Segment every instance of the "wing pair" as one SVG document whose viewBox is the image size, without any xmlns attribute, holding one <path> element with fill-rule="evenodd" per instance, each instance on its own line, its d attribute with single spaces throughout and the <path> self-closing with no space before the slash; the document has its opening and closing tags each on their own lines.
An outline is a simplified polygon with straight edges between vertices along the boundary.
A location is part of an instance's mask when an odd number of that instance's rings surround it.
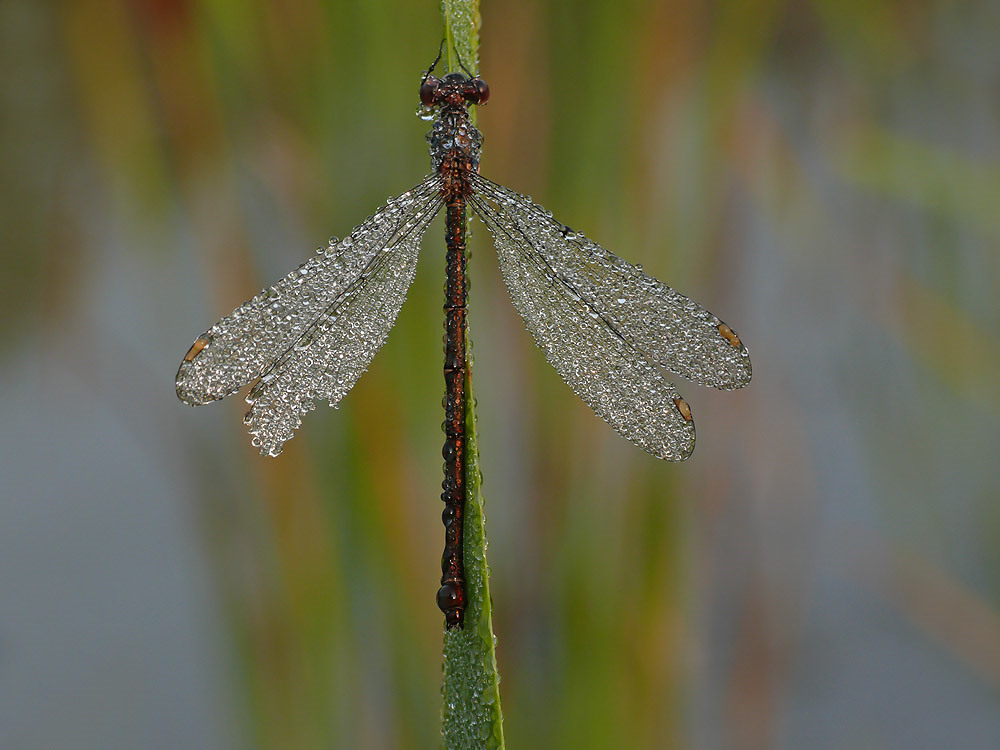
<svg viewBox="0 0 1000 750">
<path fill-rule="evenodd" d="M 751 374 L 749 355 L 736 334 L 710 312 L 586 238 L 553 220 L 551 214 L 525 197 L 474 174 L 470 205 L 494 236 L 502 273 L 515 306 L 549 362 L 588 405 L 627 439 L 657 457 L 680 461 L 691 454 L 696 436 L 689 408 L 656 365 L 704 385 L 730 390 L 748 384 Z M 432 174 L 414 189 L 391 201 L 352 232 L 222 319 L 194 343 L 177 372 L 177 392 L 182 401 L 195 405 L 219 399 L 257 379 L 246 400 L 252 405 L 246 419 L 255 444 L 265 455 L 277 455 L 318 399 L 336 405 L 367 368 L 394 323 L 414 275 L 421 236 L 441 207 L 440 178 Z"/>
</svg>

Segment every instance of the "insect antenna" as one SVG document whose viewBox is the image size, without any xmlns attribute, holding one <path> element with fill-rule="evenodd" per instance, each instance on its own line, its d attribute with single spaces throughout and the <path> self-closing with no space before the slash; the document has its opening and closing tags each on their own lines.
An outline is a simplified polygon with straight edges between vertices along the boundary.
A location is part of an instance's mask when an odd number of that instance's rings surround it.
<svg viewBox="0 0 1000 750">
<path fill-rule="evenodd" d="M 464 72 L 471 78 L 477 77 L 476 75 L 472 74 L 470 70 L 466 67 L 462 60 L 457 48 L 455 48 L 455 54 L 458 61 L 459 65 Z"/>
<path fill-rule="evenodd" d="M 429 68 L 424 74 L 423 81 L 426 81 L 431 74 L 442 57 L 444 45 L 446 40 L 442 38 L 437 56 Z"/>
</svg>

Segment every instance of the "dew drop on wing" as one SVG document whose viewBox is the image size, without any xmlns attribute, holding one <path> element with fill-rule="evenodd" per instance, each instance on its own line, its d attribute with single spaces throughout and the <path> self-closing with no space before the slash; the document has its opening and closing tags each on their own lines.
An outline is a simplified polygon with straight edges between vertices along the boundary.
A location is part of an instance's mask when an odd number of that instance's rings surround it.
<svg viewBox="0 0 1000 750">
<path fill-rule="evenodd" d="M 476 174 L 473 179 L 477 194 L 475 204 L 478 214 L 484 201 L 494 206 L 494 227 L 520 246 L 529 261 L 533 259 L 532 270 L 543 272 L 549 286 L 560 284 L 577 290 L 582 298 L 581 303 L 599 311 L 639 354 L 663 365 L 665 369 L 699 384 L 727 390 L 743 387 L 750 381 L 751 373 L 749 354 L 736 335 L 709 311 L 626 261 L 603 248 L 579 232 L 572 230 L 573 240 L 567 239 L 567 226 L 551 219 L 527 199 Z"/>
<path fill-rule="evenodd" d="M 473 196 L 470 203 L 493 235 L 503 276 L 516 308 L 549 362 L 581 398 L 624 437 L 658 457 L 679 460 L 688 455 L 694 438 L 693 427 L 682 419 L 670 399 L 678 395 L 671 385 L 635 351 L 629 349 L 621 334 L 613 329 L 598 310 L 588 304 L 575 289 L 587 289 L 589 283 L 583 278 L 569 282 L 554 272 L 553 262 L 558 261 L 557 255 L 540 251 L 536 238 L 546 236 L 536 223 L 526 227 L 522 214 L 495 208 L 478 196 Z M 551 250 L 559 245 L 553 234 L 560 235 L 563 227 L 546 218 L 552 230 L 545 244 Z M 521 203 L 514 210 L 528 212 L 529 217 L 544 216 L 534 207 Z M 497 206 L 510 204 L 497 200 Z"/>
<path fill-rule="evenodd" d="M 506 188 L 474 174 L 476 193 L 469 202 L 494 236 L 505 279 L 516 307 L 549 361 L 586 402 L 624 436 L 659 457 L 679 460 L 689 456 L 694 439 L 693 423 L 683 418 L 668 396 L 679 398 L 674 386 L 662 378 L 654 363 L 697 383 L 724 389 L 740 388 L 750 380 L 749 358 L 745 348 L 731 345 L 717 325 L 721 322 L 707 310 L 575 231 L 551 219 L 547 211 Z M 628 361 L 633 360 L 635 377 L 647 379 L 641 391 L 626 398 Z M 553 296 L 562 297 L 569 307 L 546 304 Z M 603 385 L 588 384 L 587 380 L 604 379 Z M 659 429 L 642 423 L 648 418 L 651 424 L 661 423 Z M 636 401 L 627 409 L 622 399 Z M 562 349 L 578 349 L 567 355 Z"/>
<path fill-rule="evenodd" d="M 334 237 L 322 251 L 216 323 L 204 337 L 212 340 L 212 345 L 190 363 L 182 361 L 177 378 L 178 395 L 189 403 L 207 403 L 235 392 L 241 387 L 254 381 L 248 423 L 264 454 L 275 454 L 298 426 L 300 414 L 312 407 L 304 393 L 314 393 L 317 378 L 337 390 L 336 400 L 351 387 L 383 341 L 404 297 L 410 270 L 400 273 L 396 265 L 410 269 L 418 238 L 440 205 L 439 178 L 433 174 L 408 194 L 408 202 L 399 208 L 392 199 L 341 241 Z M 341 327 L 352 336 L 375 332 L 374 343 L 366 346 L 353 341 L 350 359 L 338 361 L 351 373 L 337 372 L 324 381 L 324 365 L 317 351 Z M 351 286 L 368 287 L 374 306 L 366 315 L 368 320 L 360 326 L 339 308 Z M 380 252 L 388 243 L 402 248 L 398 255 Z M 419 222 L 411 223 L 413 211 L 424 213 Z M 345 301 L 357 309 L 356 295 Z M 375 287 L 370 277 L 373 267 L 376 271 Z M 395 292 L 382 295 L 386 284 Z"/>
</svg>

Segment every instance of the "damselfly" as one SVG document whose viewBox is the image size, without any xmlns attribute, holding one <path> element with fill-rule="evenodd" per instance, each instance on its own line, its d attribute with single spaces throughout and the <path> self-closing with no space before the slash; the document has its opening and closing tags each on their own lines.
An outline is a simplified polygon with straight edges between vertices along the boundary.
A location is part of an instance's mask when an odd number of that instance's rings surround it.
<svg viewBox="0 0 1000 750">
<path fill-rule="evenodd" d="M 335 406 L 357 381 L 386 339 L 414 277 L 419 245 L 426 228 L 443 207 L 446 218 L 445 384 L 444 513 L 446 540 L 438 602 L 449 628 L 461 627 L 466 604 L 462 542 L 465 493 L 466 333 L 466 210 L 468 205 L 492 234 L 509 294 L 537 345 L 569 386 L 622 436 L 659 459 L 684 460 L 694 450 L 695 430 L 690 408 L 659 368 L 706 386 L 727 390 L 744 387 L 751 379 L 750 356 L 735 331 L 707 310 L 565 225 L 529 199 L 479 175 L 482 136 L 470 120 L 470 106 L 486 104 L 490 90 L 482 77 L 453 72 L 438 78 L 431 67 L 422 77 L 419 93 L 422 106 L 436 118 L 428 137 L 433 171 L 415 188 L 391 200 L 343 239 L 334 238 L 312 258 L 219 321 L 195 341 L 183 359 L 176 377 L 177 394 L 186 404 L 197 405 L 224 398 L 253 381 L 245 423 L 262 454 L 276 456 L 318 400 Z"/>
</svg>

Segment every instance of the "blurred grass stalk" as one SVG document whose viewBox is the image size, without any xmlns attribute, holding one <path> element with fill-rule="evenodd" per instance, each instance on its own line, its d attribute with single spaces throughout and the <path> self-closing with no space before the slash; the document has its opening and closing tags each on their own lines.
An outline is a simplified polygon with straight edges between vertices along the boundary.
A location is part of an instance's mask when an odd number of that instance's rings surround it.
<svg viewBox="0 0 1000 750">
<path fill-rule="evenodd" d="M 499 692 L 499 673 L 497 668 L 486 555 L 485 521 L 476 431 L 475 400 L 472 384 L 472 342 L 466 330 L 466 376 L 465 455 L 466 487 L 463 553 L 465 568 L 467 605 L 463 628 L 446 631 L 444 638 L 442 736 L 444 748 L 503 748 L 502 715 Z M 479 60 L 478 51 L 480 18 L 477 0 L 442 0 L 447 66 L 449 72 L 465 67 L 472 72 L 478 70 Z"/>
</svg>

